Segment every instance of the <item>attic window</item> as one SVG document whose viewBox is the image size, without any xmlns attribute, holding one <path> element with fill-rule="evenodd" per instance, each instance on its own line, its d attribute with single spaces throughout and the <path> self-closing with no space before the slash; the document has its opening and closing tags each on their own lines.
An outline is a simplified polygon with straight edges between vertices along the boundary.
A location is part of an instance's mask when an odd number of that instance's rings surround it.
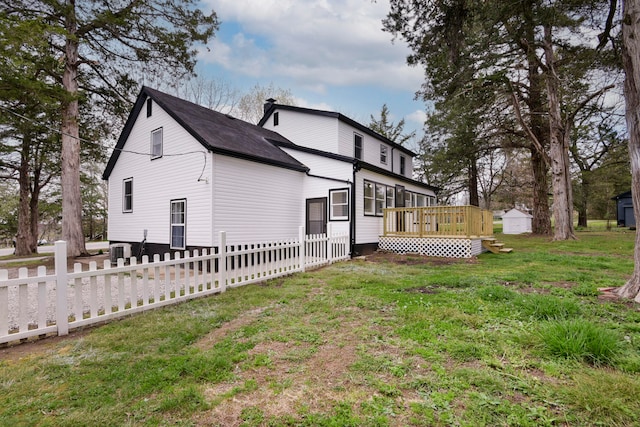
<svg viewBox="0 0 640 427">
<path fill-rule="evenodd" d="M 163 153 L 163 129 L 159 128 L 151 132 L 151 160 L 162 157 Z"/>
<path fill-rule="evenodd" d="M 279 124 L 279 112 L 274 112 L 273 117 L 273 124 L 274 126 L 278 126 Z"/>
<path fill-rule="evenodd" d="M 152 115 L 152 99 L 150 98 L 148 98 L 146 102 L 146 115 L 147 117 L 151 117 Z"/>
</svg>

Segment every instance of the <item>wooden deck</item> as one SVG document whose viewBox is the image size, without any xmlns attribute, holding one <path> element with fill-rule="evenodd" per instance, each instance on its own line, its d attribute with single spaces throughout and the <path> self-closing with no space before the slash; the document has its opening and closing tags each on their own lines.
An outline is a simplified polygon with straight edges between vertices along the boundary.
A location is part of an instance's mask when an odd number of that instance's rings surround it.
<svg viewBox="0 0 640 427">
<path fill-rule="evenodd" d="M 396 208 L 384 208 L 384 229 L 383 236 L 409 237 L 421 238 L 425 237 L 472 238 L 493 237 L 493 215 L 491 211 L 483 210 L 474 206 L 432 206 L 428 207 Z"/>
</svg>

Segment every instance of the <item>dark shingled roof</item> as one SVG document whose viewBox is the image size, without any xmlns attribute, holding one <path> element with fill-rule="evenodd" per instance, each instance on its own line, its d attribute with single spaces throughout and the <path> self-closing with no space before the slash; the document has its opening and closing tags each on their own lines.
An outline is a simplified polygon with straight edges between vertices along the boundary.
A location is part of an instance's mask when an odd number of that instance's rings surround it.
<svg viewBox="0 0 640 427">
<path fill-rule="evenodd" d="M 304 172 L 308 171 L 307 167 L 280 149 L 277 144 L 289 145 L 293 143 L 277 133 L 176 97 L 147 87 L 143 87 L 132 110 L 103 174 L 103 180 L 108 178 L 121 152 L 135 122 L 147 99 L 151 98 L 208 150 L 217 153 Z"/>
</svg>

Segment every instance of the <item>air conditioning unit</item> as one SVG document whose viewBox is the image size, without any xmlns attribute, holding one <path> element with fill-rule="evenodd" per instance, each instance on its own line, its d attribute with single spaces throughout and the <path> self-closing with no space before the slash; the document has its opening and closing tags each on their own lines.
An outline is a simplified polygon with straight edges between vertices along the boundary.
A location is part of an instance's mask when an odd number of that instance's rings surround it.
<svg viewBox="0 0 640 427">
<path fill-rule="evenodd" d="M 131 256 L 131 245 L 128 243 L 119 243 L 110 245 L 109 249 L 110 257 L 110 261 L 112 264 L 116 264 L 118 259 L 123 259 L 128 260 Z"/>
</svg>

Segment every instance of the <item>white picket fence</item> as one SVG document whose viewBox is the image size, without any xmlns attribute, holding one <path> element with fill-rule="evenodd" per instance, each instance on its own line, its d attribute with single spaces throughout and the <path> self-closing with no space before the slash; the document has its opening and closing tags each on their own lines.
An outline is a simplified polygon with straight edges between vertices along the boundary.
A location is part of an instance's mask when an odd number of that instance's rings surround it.
<svg viewBox="0 0 640 427">
<path fill-rule="evenodd" d="M 8 279 L 8 270 L 0 270 L 0 344 L 36 336 L 65 335 L 72 329 L 199 297 L 223 292 L 227 289 L 264 281 L 349 258 L 349 235 L 305 235 L 304 228 L 300 227 L 298 239 L 242 245 L 226 245 L 226 232 L 220 232 L 220 245 L 217 253 L 183 251 L 165 255 L 162 259 L 156 254 L 151 261 L 146 255 L 139 261 L 133 256 L 125 266 L 125 260 L 119 259 L 115 267 L 108 260 L 104 261 L 103 268 L 99 269 L 96 262 L 90 262 L 88 270 L 83 271 L 82 264 L 76 263 L 72 272 L 67 272 L 66 241 L 55 242 L 55 272 L 48 274 L 45 267 L 38 267 L 36 275 L 29 277 L 28 268 L 20 268 L 17 278 Z"/>
</svg>

